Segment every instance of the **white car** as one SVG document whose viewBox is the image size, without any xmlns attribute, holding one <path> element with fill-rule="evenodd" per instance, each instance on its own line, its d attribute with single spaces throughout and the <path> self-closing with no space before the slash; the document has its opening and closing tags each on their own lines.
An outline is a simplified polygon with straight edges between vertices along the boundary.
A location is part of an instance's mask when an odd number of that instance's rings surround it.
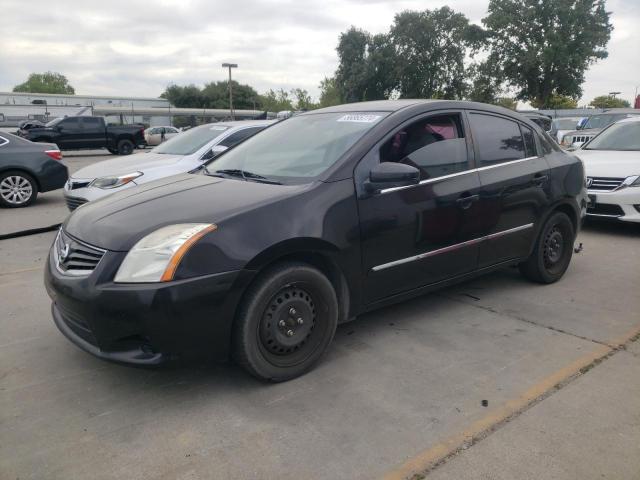
<svg viewBox="0 0 640 480">
<path fill-rule="evenodd" d="M 206 161 L 211 160 L 220 154 L 275 122 L 271 120 L 254 120 L 216 123 L 199 126 L 182 133 L 156 147 L 148 152 L 98 162 L 75 172 L 65 184 L 64 195 L 69 210 L 73 210 L 86 202 L 96 200 L 110 194 L 161 178 L 191 171 L 199 167 Z"/>
<path fill-rule="evenodd" d="M 150 146 L 154 146 L 158 145 L 171 138 L 179 134 L 180 132 L 177 128 L 169 126 L 158 126 L 149 128 L 144 131 L 144 136 L 146 143 Z"/>
<path fill-rule="evenodd" d="M 622 120 L 608 127 L 590 141 L 574 152 L 584 162 L 587 186 L 590 202 L 587 212 L 588 216 L 611 218 L 629 222 L 640 222 L 640 117 L 636 116 Z"/>
<path fill-rule="evenodd" d="M 579 123 L 584 117 L 561 117 L 555 118 L 552 122 L 550 135 L 556 139 L 559 144 L 562 142 L 564 135 L 572 131 L 576 130 Z"/>
</svg>

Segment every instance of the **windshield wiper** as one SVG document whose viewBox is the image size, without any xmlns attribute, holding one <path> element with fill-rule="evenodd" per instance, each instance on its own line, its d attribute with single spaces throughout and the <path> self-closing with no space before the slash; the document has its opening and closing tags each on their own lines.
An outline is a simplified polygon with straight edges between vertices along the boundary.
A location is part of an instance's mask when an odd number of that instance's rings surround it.
<svg viewBox="0 0 640 480">
<path fill-rule="evenodd" d="M 255 173 L 239 169 L 219 169 L 221 170 L 216 170 L 212 173 L 208 174 L 213 175 L 219 174 L 221 176 L 242 177 L 246 182 L 250 179 L 263 183 L 278 184 L 282 184 L 279 182 L 270 180 L 263 176 Z"/>
</svg>

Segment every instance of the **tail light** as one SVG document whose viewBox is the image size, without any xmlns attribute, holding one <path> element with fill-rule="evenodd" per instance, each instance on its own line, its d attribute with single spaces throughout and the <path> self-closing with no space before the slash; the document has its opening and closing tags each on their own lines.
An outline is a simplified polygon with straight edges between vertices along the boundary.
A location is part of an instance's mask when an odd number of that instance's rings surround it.
<svg viewBox="0 0 640 480">
<path fill-rule="evenodd" d="M 59 150 L 46 150 L 44 153 L 48 155 L 51 158 L 58 161 L 62 160 L 62 152 Z"/>
</svg>

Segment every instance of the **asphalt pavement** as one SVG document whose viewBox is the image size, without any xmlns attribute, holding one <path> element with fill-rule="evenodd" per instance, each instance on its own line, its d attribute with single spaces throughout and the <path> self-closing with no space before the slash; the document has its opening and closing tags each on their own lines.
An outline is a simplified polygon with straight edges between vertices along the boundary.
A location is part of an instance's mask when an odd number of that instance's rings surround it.
<svg viewBox="0 0 640 480">
<path fill-rule="evenodd" d="M 585 245 L 560 283 L 545 286 L 529 283 L 511 268 L 404 303 L 368 314 L 339 327 L 332 349 L 318 367 L 305 376 L 283 384 L 272 385 L 258 382 L 233 365 L 193 365 L 149 370 L 105 363 L 77 349 L 56 330 L 50 316 L 50 303 L 42 283 L 43 264 L 55 232 L 0 241 L 0 479 L 9 479 L 290 479 L 420 479 L 630 479 L 640 478 L 640 232 L 636 226 L 589 223 L 577 239 Z M 30 208 L 24 210 L 24 226 L 52 216 Z M 97 159 L 80 157 L 76 165 Z"/>
</svg>

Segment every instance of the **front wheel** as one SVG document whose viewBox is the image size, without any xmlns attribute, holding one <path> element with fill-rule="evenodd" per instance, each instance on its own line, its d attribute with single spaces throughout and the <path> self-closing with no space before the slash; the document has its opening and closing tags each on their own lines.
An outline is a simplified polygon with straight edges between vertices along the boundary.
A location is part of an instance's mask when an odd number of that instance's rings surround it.
<svg viewBox="0 0 640 480">
<path fill-rule="evenodd" d="M 524 262 L 519 265 L 521 273 L 527 278 L 535 282 L 548 284 L 559 280 L 564 274 L 568 267 L 572 257 L 575 234 L 573 225 L 567 214 L 560 212 L 556 212 L 550 216 L 541 230 L 533 251 L 530 257 Z"/>
<path fill-rule="evenodd" d="M 234 327 L 233 344 L 233 355 L 236 362 L 257 378 L 275 382 L 285 381 L 301 375 L 309 370 L 320 358 L 327 349 L 333 338 L 337 326 L 338 306 L 335 290 L 325 275 L 311 266 L 301 263 L 288 262 L 276 266 L 264 273 L 249 290 L 241 304 Z"/>
<path fill-rule="evenodd" d="M 0 205 L 6 207 L 12 208 L 25 207 L 33 203 L 37 197 L 38 191 L 37 185 L 33 177 L 23 172 L 17 171 L 10 171 L 0 174 Z"/>
</svg>

